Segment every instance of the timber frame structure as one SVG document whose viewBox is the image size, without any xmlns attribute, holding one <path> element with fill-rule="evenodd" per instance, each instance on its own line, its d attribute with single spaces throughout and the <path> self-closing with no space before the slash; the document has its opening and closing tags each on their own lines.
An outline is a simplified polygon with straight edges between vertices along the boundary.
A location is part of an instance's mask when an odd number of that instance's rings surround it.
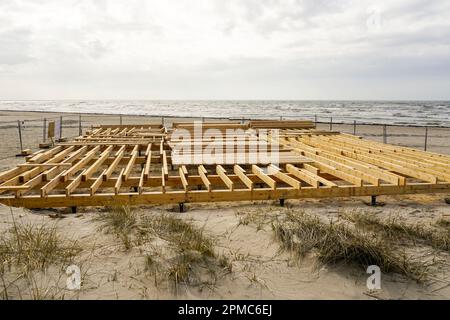
<svg viewBox="0 0 450 320">
<path fill-rule="evenodd" d="M 243 139 L 244 147 L 239 151 L 243 157 L 239 161 L 235 158 L 209 163 L 196 159 L 194 151 L 190 157 L 181 157 L 176 143 L 199 147 L 203 151 L 212 141 L 208 138 L 194 139 L 179 141 L 173 133 L 179 128 L 192 133 L 196 123 L 183 122 L 176 123 L 169 129 L 160 125 L 115 125 L 97 126 L 70 142 L 59 143 L 49 150 L 41 150 L 27 157 L 26 162 L 6 171 L 0 173 L 0 203 L 12 206 L 32 208 L 99 206 L 126 204 L 132 205 L 200 202 L 274 200 L 310 198 L 342 197 L 426 193 L 450 193 L 450 156 L 370 141 L 352 135 L 336 132 L 316 130 L 311 121 L 251 121 L 244 124 L 238 122 L 202 123 L 202 133 L 210 128 L 220 132 L 231 129 L 239 129 L 238 137 Z M 277 164 L 251 161 L 251 139 L 279 145 L 279 160 Z M 234 139 L 224 138 L 219 142 L 226 145 L 232 144 Z M 262 130 L 269 130 L 266 136 L 259 135 Z M 272 134 L 274 129 L 278 129 L 276 136 Z"/>
</svg>

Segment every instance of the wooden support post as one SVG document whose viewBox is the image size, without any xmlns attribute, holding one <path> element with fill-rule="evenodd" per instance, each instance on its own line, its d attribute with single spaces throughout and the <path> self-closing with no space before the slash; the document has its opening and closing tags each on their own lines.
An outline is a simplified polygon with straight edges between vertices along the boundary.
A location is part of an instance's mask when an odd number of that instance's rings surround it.
<svg viewBox="0 0 450 320">
<path fill-rule="evenodd" d="M 425 130 L 425 136 L 424 147 L 424 151 L 427 151 L 427 147 L 428 133 L 428 128 L 426 125 Z"/>
<path fill-rule="evenodd" d="M 62 139 L 63 135 L 62 131 L 63 127 L 63 117 L 61 114 L 60 119 L 60 125 L 59 123 L 60 127 L 60 131 L 59 129 L 60 135 L 59 139 Z"/>
<path fill-rule="evenodd" d="M 283 207 L 285 206 L 285 199 L 279 199 L 280 206 Z"/>
<path fill-rule="evenodd" d="M 44 118 L 43 121 L 43 143 L 47 142 L 46 141 L 46 118 Z"/>
<path fill-rule="evenodd" d="M 20 152 L 22 152 L 23 148 L 22 136 L 22 132 L 20 131 L 22 131 L 21 122 L 22 121 L 18 120 L 18 126 L 19 138 L 20 148 Z"/>
<path fill-rule="evenodd" d="M 79 136 L 83 135 L 82 134 L 82 117 L 80 113 L 79 115 Z"/>
<path fill-rule="evenodd" d="M 376 206 L 377 205 L 376 196 L 377 195 L 372 195 L 371 198 L 371 206 Z"/>
<path fill-rule="evenodd" d="M 353 135 L 356 135 L 356 120 L 354 120 L 353 125 Z"/>
<path fill-rule="evenodd" d="M 387 128 L 385 123 L 383 126 L 383 143 L 385 143 L 386 145 L 387 141 Z"/>
</svg>

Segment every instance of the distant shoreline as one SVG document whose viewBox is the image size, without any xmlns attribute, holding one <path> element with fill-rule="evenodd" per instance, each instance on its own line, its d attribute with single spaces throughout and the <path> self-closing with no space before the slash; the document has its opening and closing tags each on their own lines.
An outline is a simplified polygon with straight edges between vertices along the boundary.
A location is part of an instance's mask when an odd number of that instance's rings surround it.
<svg viewBox="0 0 450 320">
<path fill-rule="evenodd" d="M 158 118 L 179 119 L 200 119 L 203 117 L 189 117 L 185 116 L 165 115 L 137 114 L 118 113 L 96 112 L 86 112 L 52 111 L 30 110 L 18 110 L 0 109 L 0 112 L 27 113 L 30 113 L 43 114 L 41 113 L 59 115 L 59 114 L 72 115 L 104 116 L 115 116 L 138 117 Z M 423 128 L 427 127 L 432 128 L 450 128 L 450 126 L 438 125 L 422 125 L 409 123 L 401 124 L 397 124 L 385 123 L 386 126 L 393 127 L 412 127 Z M 237 117 L 216 117 L 208 116 L 203 118 L 207 119 L 216 120 L 252 120 L 252 118 L 248 118 L 244 117 L 241 118 Z M 384 123 L 368 122 L 362 122 L 358 120 L 357 123 L 359 125 L 367 125 L 382 126 Z M 338 121 L 333 121 L 333 124 L 340 125 L 352 125 L 353 121 L 346 122 Z M 328 124 L 330 121 L 320 121 L 320 120 L 316 123 L 323 124 Z M 284 117 L 286 121 L 287 119 L 293 119 L 293 117 Z M 271 119 L 279 119 L 279 117 L 275 116 Z M 325 118 L 322 115 L 321 118 Z M 297 118 L 301 120 L 301 117 Z M 0 119 L 0 125 L 2 122 Z M 265 119 L 263 118 L 257 118 L 260 119 Z"/>
</svg>

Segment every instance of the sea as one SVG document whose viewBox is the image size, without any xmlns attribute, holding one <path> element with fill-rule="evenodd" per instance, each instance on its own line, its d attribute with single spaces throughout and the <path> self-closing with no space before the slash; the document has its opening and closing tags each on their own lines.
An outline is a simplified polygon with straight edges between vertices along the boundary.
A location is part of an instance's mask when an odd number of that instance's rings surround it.
<svg viewBox="0 0 450 320">
<path fill-rule="evenodd" d="M 244 119 L 303 119 L 317 120 L 319 122 L 329 122 L 331 118 L 334 123 L 351 123 L 355 120 L 359 123 L 366 123 L 429 126 L 441 126 L 450 127 L 450 101 L 318 101 L 248 100 L 135 100 L 68 100 L 10 101 L 2 100 L 0 104 L 0 110 L 17 111 L 33 111 L 58 112 L 108 114 L 139 115 L 174 117 L 190 117 Z"/>
</svg>

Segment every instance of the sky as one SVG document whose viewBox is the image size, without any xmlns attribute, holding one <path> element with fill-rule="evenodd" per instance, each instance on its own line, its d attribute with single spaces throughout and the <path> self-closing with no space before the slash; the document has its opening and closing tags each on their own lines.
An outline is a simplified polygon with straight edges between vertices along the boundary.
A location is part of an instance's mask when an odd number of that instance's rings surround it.
<svg viewBox="0 0 450 320">
<path fill-rule="evenodd" d="M 366 100 L 450 100 L 450 1 L 416 0 L 367 1 L 359 0 L 90 0 L 0 0 L 0 100 L 109 99 L 207 99 Z"/>
</svg>

